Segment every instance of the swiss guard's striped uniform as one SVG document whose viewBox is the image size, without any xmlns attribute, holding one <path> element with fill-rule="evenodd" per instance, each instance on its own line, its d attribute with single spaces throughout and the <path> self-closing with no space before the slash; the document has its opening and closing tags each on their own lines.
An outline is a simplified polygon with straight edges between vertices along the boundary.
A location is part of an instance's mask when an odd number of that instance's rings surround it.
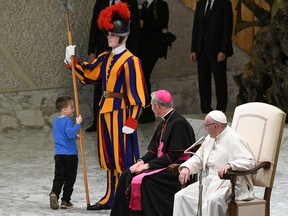
<svg viewBox="0 0 288 216">
<path fill-rule="evenodd" d="M 115 55 L 109 51 L 103 53 L 91 63 L 86 62 L 75 65 L 76 75 L 82 83 L 87 84 L 102 80 L 103 95 L 99 104 L 99 113 L 97 135 L 98 133 L 98 156 L 100 165 L 102 170 L 107 170 L 107 190 L 105 196 L 97 203 L 102 204 L 112 205 L 120 173 L 127 169 L 139 159 L 139 150 L 137 134 L 136 130 L 131 134 L 126 134 L 122 132 L 122 127 L 125 125 L 131 128 L 136 129 L 138 119 L 142 108 L 145 104 L 145 96 L 146 92 L 142 69 L 140 60 L 126 49 L 122 52 Z"/>
</svg>

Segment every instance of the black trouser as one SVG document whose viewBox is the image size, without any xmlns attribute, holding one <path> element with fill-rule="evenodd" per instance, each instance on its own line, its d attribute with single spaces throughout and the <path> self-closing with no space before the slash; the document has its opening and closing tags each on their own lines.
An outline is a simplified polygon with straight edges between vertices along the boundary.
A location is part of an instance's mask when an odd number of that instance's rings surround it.
<svg viewBox="0 0 288 216">
<path fill-rule="evenodd" d="M 214 109 L 211 107 L 212 93 L 212 89 L 211 85 L 212 73 L 214 78 L 216 97 L 217 101 L 216 110 L 220 110 L 224 112 L 226 111 L 228 97 L 227 84 L 227 77 L 226 72 L 227 62 L 226 60 L 222 62 L 217 62 L 217 56 L 215 57 L 204 53 L 197 59 L 198 71 L 198 79 L 199 91 L 200 95 L 201 109 L 202 113 L 208 113 Z"/>
<path fill-rule="evenodd" d="M 76 155 L 56 155 L 54 156 L 55 164 L 55 170 L 53 184 L 52 192 L 56 193 L 58 200 L 60 195 L 62 187 L 63 187 L 63 191 L 62 200 L 68 202 L 71 200 L 71 196 L 73 191 L 73 187 L 76 180 L 78 165 L 78 156 Z"/>
</svg>

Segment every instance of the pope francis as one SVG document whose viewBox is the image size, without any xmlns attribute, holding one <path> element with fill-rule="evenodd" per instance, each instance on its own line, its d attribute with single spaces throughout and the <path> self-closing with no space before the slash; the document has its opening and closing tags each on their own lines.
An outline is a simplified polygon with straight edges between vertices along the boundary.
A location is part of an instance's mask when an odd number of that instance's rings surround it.
<svg viewBox="0 0 288 216">
<path fill-rule="evenodd" d="M 227 205 L 231 195 L 230 185 L 230 181 L 221 179 L 222 176 L 231 168 L 234 170 L 246 170 L 255 167 L 255 161 L 252 153 L 248 146 L 243 140 L 232 128 L 227 125 L 227 120 L 225 114 L 217 109 L 209 113 L 205 118 L 204 125 L 209 134 L 208 134 L 203 143 L 196 153 L 198 157 L 193 156 L 188 160 L 180 165 L 179 170 L 180 171 L 179 180 L 182 184 L 188 180 L 191 174 L 199 173 L 201 164 L 202 164 L 203 172 L 202 216 L 222 216 L 226 215 L 227 209 Z M 175 194 L 173 213 L 174 216 L 195 215 L 199 212 L 198 203 L 199 181 L 188 186 Z M 249 200 L 254 198 L 252 179 L 250 175 L 247 177 L 238 177 L 236 185 L 236 200 Z"/>
</svg>

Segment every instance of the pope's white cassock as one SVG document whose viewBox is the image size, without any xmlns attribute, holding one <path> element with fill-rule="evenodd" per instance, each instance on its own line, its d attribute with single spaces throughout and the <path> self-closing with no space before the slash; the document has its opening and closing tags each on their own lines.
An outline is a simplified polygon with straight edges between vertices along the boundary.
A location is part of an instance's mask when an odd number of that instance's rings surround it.
<svg viewBox="0 0 288 216">
<path fill-rule="evenodd" d="M 255 160 L 249 147 L 235 131 L 231 127 L 227 126 L 216 138 L 211 138 L 209 134 L 202 145 L 196 153 L 203 160 L 203 177 L 202 216 L 225 216 L 228 207 L 227 203 L 231 196 L 231 189 L 230 181 L 220 179 L 217 173 L 218 169 L 227 163 L 230 164 L 233 170 L 246 170 L 255 167 Z M 198 201 L 199 181 L 188 186 L 175 194 L 173 216 L 197 215 Z M 247 177 L 238 177 L 236 184 L 236 200 L 250 200 L 254 198 L 252 179 L 250 175 Z M 179 170 L 184 167 L 189 168 L 191 174 L 199 173 L 200 167 L 200 161 L 198 157 L 194 156 L 179 166 Z"/>
</svg>

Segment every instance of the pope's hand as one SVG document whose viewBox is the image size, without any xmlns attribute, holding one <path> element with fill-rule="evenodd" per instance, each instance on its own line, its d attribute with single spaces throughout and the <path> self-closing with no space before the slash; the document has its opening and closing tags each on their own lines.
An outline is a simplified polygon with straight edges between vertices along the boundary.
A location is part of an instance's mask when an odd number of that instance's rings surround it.
<svg viewBox="0 0 288 216">
<path fill-rule="evenodd" d="M 179 181 L 182 185 L 186 184 L 189 179 L 190 181 L 190 171 L 187 167 L 183 167 L 180 172 L 179 177 L 178 176 Z"/>
</svg>

